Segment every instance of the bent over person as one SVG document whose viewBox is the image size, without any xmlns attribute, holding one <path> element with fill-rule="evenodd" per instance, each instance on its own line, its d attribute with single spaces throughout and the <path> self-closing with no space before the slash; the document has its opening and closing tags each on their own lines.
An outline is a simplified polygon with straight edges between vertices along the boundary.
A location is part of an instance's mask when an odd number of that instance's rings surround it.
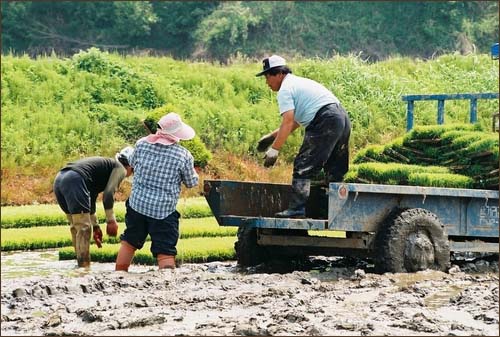
<svg viewBox="0 0 500 337">
<path fill-rule="evenodd" d="M 288 209 L 276 214 L 277 217 L 305 217 L 305 206 L 310 193 L 311 178 L 315 177 L 323 169 L 328 182 L 338 182 L 343 180 L 344 174 L 348 171 L 349 159 L 349 151 L 348 146 L 351 129 L 350 119 L 337 97 L 321 84 L 309 79 L 293 75 L 284 58 L 274 55 L 263 60 L 263 70 L 255 76 L 265 76 L 267 85 L 274 91 L 278 92 L 277 99 L 282 122 L 279 128 L 261 138 L 257 147 L 258 151 L 266 151 L 264 166 L 271 167 L 276 161 L 280 150 L 290 134 L 300 126 L 305 127 L 305 133 L 302 145 L 294 160 L 292 183 L 292 193 Z"/>
<path fill-rule="evenodd" d="M 199 180 L 198 175 L 194 168 L 194 158 L 188 150 L 179 144 L 179 140 L 189 140 L 195 136 L 195 131 L 181 120 L 180 116 L 175 113 L 168 113 L 159 120 L 157 132 L 137 141 L 130 163 L 134 170 L 134 176 L 131 193 L 126 203 L 126 228 L 121 237 L 121 244 L 116 261 L 115 270 L 127 272 L 136 250 L 142 248 L 148 235 L 151 237 L 151 252 L 157 260 L 159 269 L 170 268 L 175 268 L 176 247 L 179 235 L 179 221 L 180 215 L 176 209 L 182 184 L 189 188 L 196 186 Z"/>
<path fill-rule="evenodd" d="M 99 193 L 103 192 L 103 204 L 105 212 L 107 225 L 106 230 L 108 235 L 116 237 L 118 228 L 113 209 L 114 203 L 114 194 L 122 180 L 132 174 L 132 169 L 129 164 L 129 159 L 133 151 L 133 147 L 126 147 L 116 154 L 115 158 L 95 157 L 84 158 L 68 164 L 58 172 L 54 182 L 54 192 L 59 206 L 65 213 L 70 224 L 72 243 L 76 253 L 77 262 L 79 267 L 90 267 L 90 246 L 91 228 L 96 245 L 101 249 L 102 237 L 102 232 L 98 224 L 96 214 L 96 200 Z"/>
</svg>

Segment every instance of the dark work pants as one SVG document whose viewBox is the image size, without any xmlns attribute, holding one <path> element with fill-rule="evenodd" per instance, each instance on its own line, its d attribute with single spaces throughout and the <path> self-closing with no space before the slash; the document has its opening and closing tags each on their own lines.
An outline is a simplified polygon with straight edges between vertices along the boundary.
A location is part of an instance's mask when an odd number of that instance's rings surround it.
<svg viewBox="0 0 500 337">
<path fill-rule="evenodd" d="M 62 210 L 67 214 L 89 213 L 94 214 L 95 212 L 95 202 L 92 208 L 92 201 L 91 194 L 85 183 L 84 178 L 78 173 L 72 170 L 61 170 L 56 176 L 53 189 L 58 203 Z"/>
<path fill-rule="evenodd" d="M 320 109 L 313 120 L 306 128 L 303 142 L 299 151 L 294 161 L 293 179 L 310 179 L 314 177 L 323 169 L 329 182 L 337 182 L 342 181 L 344 174 L 348 171 L 349 165 L 349 139 L 351 131 L 351 124 L 348 116 L 343 107 L 339 104 L 330 104 Z"/>
<path fill-rule="evenodd" d="M 177 251 L 176 247 L 179 236 L 179 223 L 180 215 L 176 210 L 163 219 L 155 219 L 147 216 L 135 211 L 129 204 L 128 199 L 126 202 L 126 213 L 125 217 L 126 229 L 119 239 L 126 241 L 137 249 L 142 249 L 148 235 L 150 235 L 152 244 L 150 249 L 153 256 L 157 257 L 158 254 L 173 255 L 177 255 Z"/>
</svg>

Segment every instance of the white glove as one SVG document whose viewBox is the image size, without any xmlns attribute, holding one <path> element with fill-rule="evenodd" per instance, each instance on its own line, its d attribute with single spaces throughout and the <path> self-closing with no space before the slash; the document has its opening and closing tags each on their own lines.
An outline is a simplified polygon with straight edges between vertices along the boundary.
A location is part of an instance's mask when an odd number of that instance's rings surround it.
<svg viewBox="0 0 500 337">
<path fill-rule="evenodd" d="M 270 167 L 274 165 L 278 157 L 279 151 L 271 147 L 265 154 L 264 161 L 264 166 L 266 167 Z"/>
</svg>

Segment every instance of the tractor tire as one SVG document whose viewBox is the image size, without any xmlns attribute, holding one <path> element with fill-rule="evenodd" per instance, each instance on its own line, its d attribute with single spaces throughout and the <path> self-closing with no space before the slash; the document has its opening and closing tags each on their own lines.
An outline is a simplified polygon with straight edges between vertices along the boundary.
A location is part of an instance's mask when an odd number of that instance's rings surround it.
<svg viewBox="0 0 500 337">
<path fill-rule="evenodd" d="M 376 237 L 376 248 L 375 269 L 379 272 L 391 272 L 395 273 L 404 272 L 415 272 L 427 269 L 431 269 L 443 271 L 447 271 L 450 266 L 450 251 L 448 239 L 442 224 L 436 215 L 428 210 L 417 208 L 399 210 L 395 211 L 386 219 Z"/>
<path fill-rule="evenodd" d="M 238 240 L 234 246 L 236 252 L 237 262 L 239 266 L 247 267 L 254 266 L 264 262 L 266 256 L 265 252 L 265 248 L 258 245 L 257 242 L 257 232 L 256 228 L 245 226 L 240 226 L 238 229 L 237 236 Z"/>
</svg>

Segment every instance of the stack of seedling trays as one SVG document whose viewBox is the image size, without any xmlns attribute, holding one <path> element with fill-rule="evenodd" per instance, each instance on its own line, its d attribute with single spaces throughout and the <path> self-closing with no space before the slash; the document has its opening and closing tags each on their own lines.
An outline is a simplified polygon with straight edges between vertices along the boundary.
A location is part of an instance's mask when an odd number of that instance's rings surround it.
<svg viewBox="0 0 500 337">
<path fill-rule="evenodd" d="M 345 182 L 439 187 L 484 189 L 499 190 L 499 140 L 498 133 L 488 132 L 481 129 L 479 125 L 463 124 L 417 127 L 403 136 L 385 145 L 368 146 L 357 153 L 349 170 L 344 179 Z"/>
</svg>

